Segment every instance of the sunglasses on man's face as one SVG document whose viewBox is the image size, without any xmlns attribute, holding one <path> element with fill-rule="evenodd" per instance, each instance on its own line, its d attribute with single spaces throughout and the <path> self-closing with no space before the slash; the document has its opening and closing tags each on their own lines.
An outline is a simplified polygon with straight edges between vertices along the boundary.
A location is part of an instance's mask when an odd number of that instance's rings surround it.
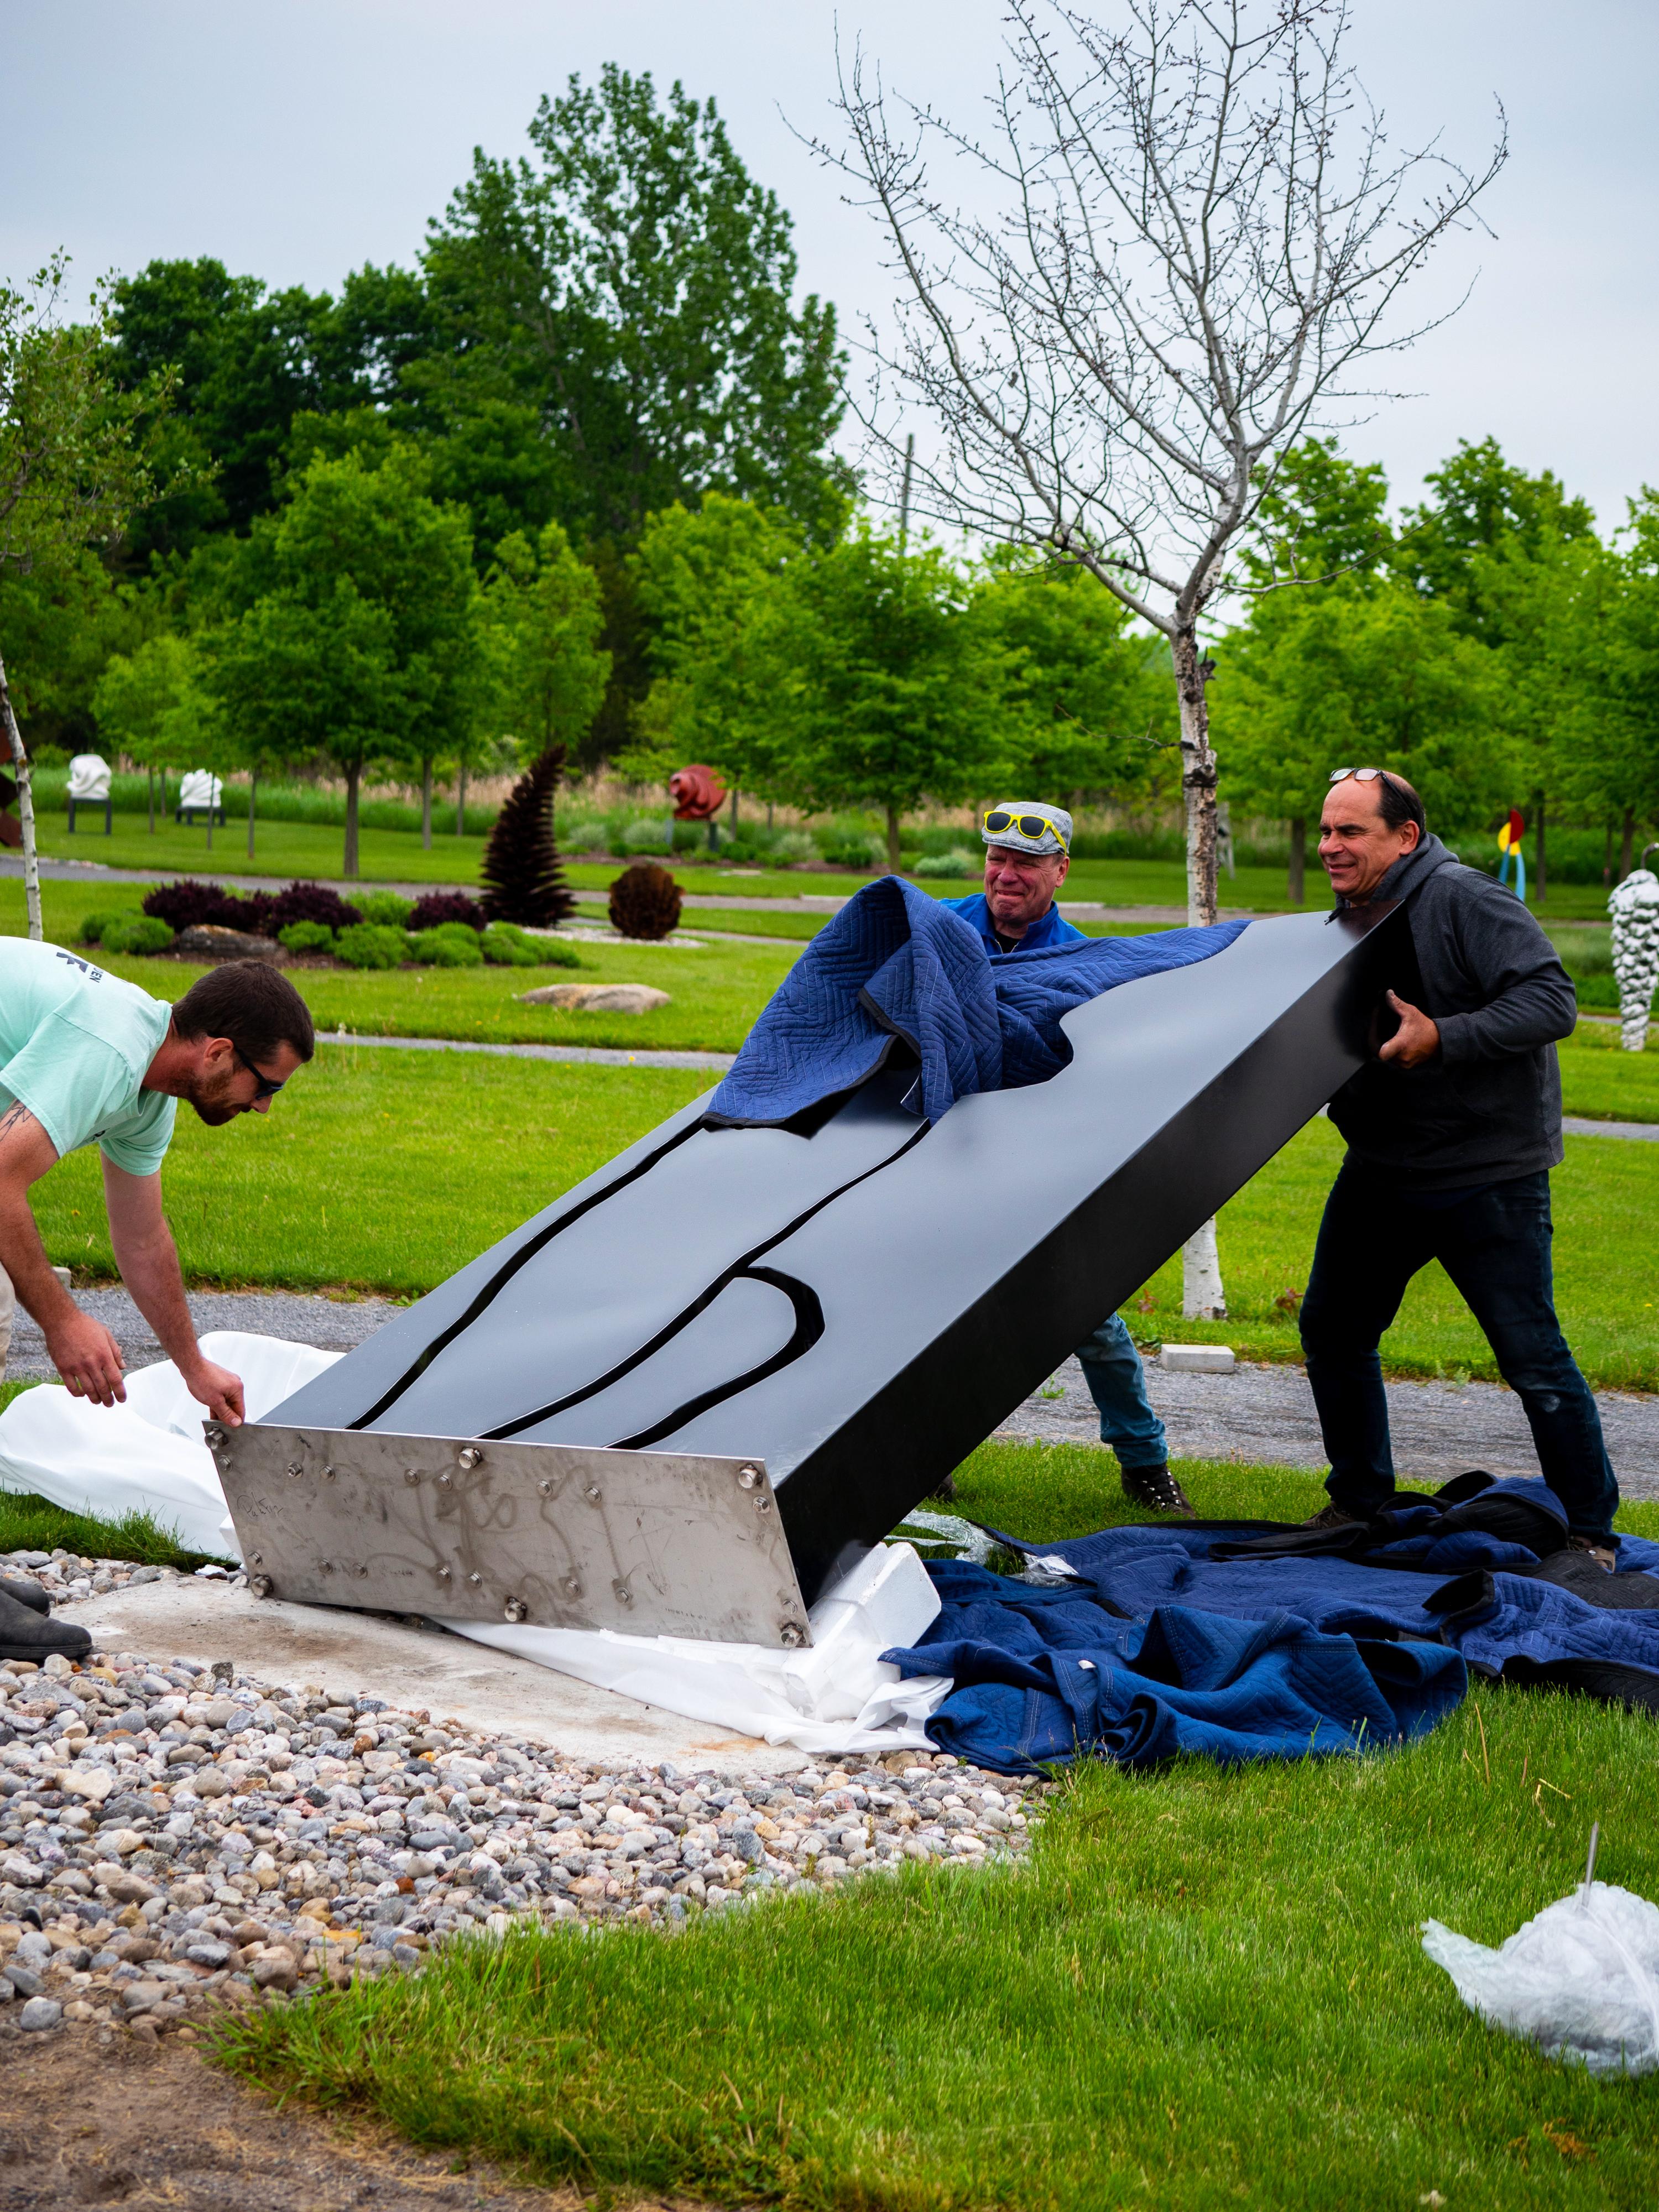
<svg viewBox="0 0 1659 2212">
<path fill-rule="evenodd" d="M 1012 830 L 1036 841 L 1048 832 L 1053 834 L 1065 851 L 1066 841 L 1054 823 L 1046 817 L 1029 812 L 1017 815 L 1006 809 L 996 808 L 988 811 L 983 818 L 984 829 L 994 836 Z"/>
<path fill-rule="evenodd" d="M 273 1079 L 265 1075 L 241 1050 L 233 1040 L 229 1040 L 235 1057 L 244 1068 L 256 1077 L 256 1101 L 273 1097 L 282 1090 L 287 1079 Z"/>
</svg>

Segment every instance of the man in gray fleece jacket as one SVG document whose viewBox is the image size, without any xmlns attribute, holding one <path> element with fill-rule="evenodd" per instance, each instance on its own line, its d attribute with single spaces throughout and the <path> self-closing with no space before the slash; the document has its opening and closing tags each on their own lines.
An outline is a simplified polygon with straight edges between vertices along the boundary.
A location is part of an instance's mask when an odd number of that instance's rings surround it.
<svg viewBox="0 0 1659 2212">
<path fill-rule="evenodd" d="M 1400 1026 L 1333 1099 L 1328 1112 L 1349 1147 L 1325 1209 L 1300 1321 L 1303 1343 L 1331 1470 L 1321 1524 L 1369 1518 L 1389 1504 L 1395 1481 L 1378 1347 L 1415 1273 L 1437 1259 L 1481 1326 L 1505 1379 L 1523 1401 L 1544 1479 L 1563 1502 L 1574 1541 L 1612 1564 L 1611 1522 L 1619 1498 L 1594 1399 L 1566 1345 L 1553 1306 L 1549 1170 L 1563 1159 L 1557 1040 L 1571 1034 L 1577 1013 L 1573 987 L 1544 933 L 1523 903 L 1487 876 L 1461 865 L 1427 830 L 1419 794 L 1401 776 L 1365 769 L 1334 777 L 1321 823 L 1320 854 L 1341 908 L 1404 901 L 1421 985 L 1389 998 Z"/>
</svg>

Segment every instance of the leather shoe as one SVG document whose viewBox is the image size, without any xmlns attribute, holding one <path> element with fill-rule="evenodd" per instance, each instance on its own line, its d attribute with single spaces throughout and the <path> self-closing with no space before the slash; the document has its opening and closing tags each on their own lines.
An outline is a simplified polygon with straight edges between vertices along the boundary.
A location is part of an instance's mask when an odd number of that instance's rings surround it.
<svg viewBox="0 0 1659 2212">
<path fill-rule="evenodd" d="M 1175 1514 L 1189 1518 L 1196 1517 L 1193 1506 L 1166 1464 L 1154 1467 L 1121 1469 L 1122 1494 L 1133 1503 L 1148 1510 Z"/>
</svg>

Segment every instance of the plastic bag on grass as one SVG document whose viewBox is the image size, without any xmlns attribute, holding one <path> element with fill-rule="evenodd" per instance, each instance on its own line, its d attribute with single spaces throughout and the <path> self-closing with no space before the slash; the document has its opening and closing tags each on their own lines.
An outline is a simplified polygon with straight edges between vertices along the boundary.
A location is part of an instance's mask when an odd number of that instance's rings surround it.
<svg viewBox="0 0 1659 2212">
<path fill-rule="evenodd" d="M 1423 1948 L 1451 1977 L 1464 2002 L 1491 2025 L 1536 2044 L 1543 2054 L 1583 2066 L 1595 2075 L 1643 2075 L 1659 2069 L 1659 1906 L 1623 1888 L 1593 1881 L 1538 1914 L 1494 1950 L 1454 1933 L 1436 1921 L 1424 1923 Z"/>
</svg>

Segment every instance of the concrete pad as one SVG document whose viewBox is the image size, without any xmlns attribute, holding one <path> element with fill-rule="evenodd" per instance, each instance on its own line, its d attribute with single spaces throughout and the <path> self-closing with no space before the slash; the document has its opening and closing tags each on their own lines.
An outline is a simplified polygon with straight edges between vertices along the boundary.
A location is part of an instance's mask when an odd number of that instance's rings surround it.
<svg viewBox="0 0 1659 2212">
<path fill-rule="evenodd" d="M 666 1761 L 685 1771 L 705 1768 L 772 1774 L 794 1771 L 807 1763 L 804 1754 L 658 1709 L 430 1626 L 417 1629 L 380 1616 L 255 1599 L 222 1583 L 187 1578 L 140 1585 L 59 1609 L 89 1629 L 97 1649 L 131 1650 L 156 1660 L 176 1655 L 209 1662 L 228 1658 L 235 1668 L 287 1687 L 316 1684 L 344 1695 L 370 1695 L 469 1729 L 497 1731 L 550 1747 L 585 1763 L 622 1767 Z"/>
</svg>

